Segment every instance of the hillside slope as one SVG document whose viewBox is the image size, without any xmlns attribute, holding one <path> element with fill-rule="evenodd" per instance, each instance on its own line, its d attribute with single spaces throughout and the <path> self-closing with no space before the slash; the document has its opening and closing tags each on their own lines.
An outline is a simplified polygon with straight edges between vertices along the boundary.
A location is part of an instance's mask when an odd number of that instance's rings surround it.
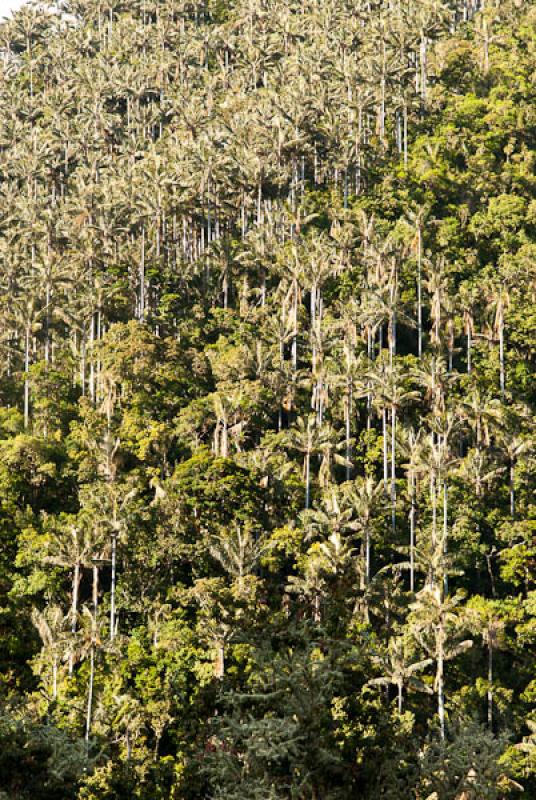
<svg viewBox="0 0 536 800">
<path fill-rule="evenodd" d="M 377 800 L 488 800 L 536 796 L 534 452 L 536 289 L 536 5 L 513 1 L 366 0 L 72 0 L 55 9 L 28 5 L 0 28 L 0 800 L 198 800 Z"/>
</svg>

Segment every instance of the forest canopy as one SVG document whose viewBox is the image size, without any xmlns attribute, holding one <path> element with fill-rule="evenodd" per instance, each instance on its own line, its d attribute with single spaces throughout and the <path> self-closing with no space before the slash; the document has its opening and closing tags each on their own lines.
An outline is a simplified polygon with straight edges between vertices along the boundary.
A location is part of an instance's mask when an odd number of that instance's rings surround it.
<svg viewBox="0 0 536 800">
<path fill-rule="evenodd" d="M 499 800 L 536 797 L 536 552 L 534 432 L 536 328 L 536 6 L 532 0 L 64 0 L 53 4 L 29 2 L 0 25 L 0 800 Z"/>
</svg>

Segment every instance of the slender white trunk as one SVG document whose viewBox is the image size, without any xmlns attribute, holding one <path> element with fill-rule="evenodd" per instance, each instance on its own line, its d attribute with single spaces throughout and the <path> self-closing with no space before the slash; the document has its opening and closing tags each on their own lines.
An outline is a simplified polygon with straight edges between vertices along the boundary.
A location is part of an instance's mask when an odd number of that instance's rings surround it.
<svg viewBox="0 0 536 800">
<path fill-rule="evenodd" d="M 310 505 L 310 453 L 308 450 L 305 456 L 305 509 L 309 509 Z"/>
<path fill-rule="evenodd" d="M 382 411 L 382 427 L 383 449 L 383 469 L 384 489 L 387 493 L 388 481 L 388 462 L 387 439 L 387 411 L 385 407 Z"/>
<path fill-rule="evenodd" d="M 423 331 L 422 308 L 422 232 L 419 226 L 417 233 L 418 238 L 417 269 L 417 317 L 418 339 L 418 355 L 421 359 L 423 350 Z"/>
<path fill-rule="evenodd" d="M 391 507 L 392 529 L 394 535 L 396 532 L 396 507 L 397 503 L 396 486 L 396 409 L 393 405 L 391 409 Z"/>
<path fill-rule="evenodd" d="M 78 602 L 80 578 L 80 564 L 78 561 L 74 566 L 72 589 L 71 619 L 71 632 L 76 633 L 78 610 Z"/>
<path fill-rule="evenodd" d="M 117 547 L 117 535 L 115 530 L 112 535 L 111 544 L 111 580 L 110 603 L 110 639 L 112 642 L 115 636 L 116 604 L 116 569 Z"/>
<path fill-rule="evenodd" d="M 415 479 L 413 474 L 411 474 L 410 485 L 411 502 L 410 517 L 410 591 L 414 593 L 415 561 L 415 525 L 416 513 L 415 490 Z"/>
<path fill-rule="evenodd" d="M 505 365 L 504 342 L 504 324 L 501 322 L 499 329 L 499 349 L 500 371 L 500 386 L 501 400 L 504 401 L 505 397 Z"/>
<path fill-rule="evenodd" d="M 366 585 L 368 586 L 370 579 L 371 551 L 370 540 L 370 534 L 369 529 L 367 524 L 365 531 L 365 573 Z"/>
<path fill-rule="evenodd" d="M 90 323 L 90 352 L 91 358 L 90 363 L 89 386 L 89 392 L 90 398 L 94 403 L 96 399 L 95 382 L 95 370 L 93 348 L 95 340 L 95 314 L 92 312 Z"/>
<path fill-rule="evenodd" d="M 441 621 L 439 630 L 438 632 L 439 640 L 437 668 L 437 681 L 438 703 L 438 711 L 441 741 L 444 742 L 445 738 L 445 711 L 444 688 L 444 647 L 443 638 L 444 634 L 443 629 L 443 624 Z"/>
<path fill-rule="evenodd" d="M 28 428 L 29 422 L 29 393 L 30 395 L 29 378 L 30 352 L 30 329 L 27 325 L 25 332 L 25 343 L 24 366 L 25 373 L 24 384 L 24 425 L 25 429 Z"/>
<path fill-rule="evenodd" d="M 515 517 L 515 489 L 514 480 L 515 476 L 514 471 L 514 462 L 512 461 L 510 462 L 509 477 L 509 485 L 510 501 L 510 515 L 513 520 Z"/>
<path fill-rule="evenodd" d="M 443 551 L 446 556 L 448 550 L 448 485 L 445 479 L 443 482 Z M 444 580 L 444 590 L 446 594 L 448 591 L 448 577 L 445 573 Z"/>
<path fill-rule="evenodd" d="M 491 636 L 489 634 L 488 643 L 488 681 L 487 704 L 487 716 L 488 726 L 491 730 L 493 726 L 493 648 Z"/>
<path fill-rule="evenodd" d="M 435 548 L 437 541 L 437 493 L 435 475 L 434 470 L 430 474 L 430 492 L 432 508 L 432 544 Z"/>
<path fill-rule="evenodd" d="M 472 338 L 471 329 L 468 325 L 467 332 L 467 374 L 471 374 L 472 370 Z"/>
<path fill-rule="evenodd" d="M 85 737 L 86 745 L 89 741 L 91 726 L 93 698 L 94 680 L 95 658 L 94 646 L 92 642 L 90 653 L 90 670 L 88 688 L 87 708 L 86 715 Z"/>
<path fill-rule="evenodd" d="M 145 314 L 145 226 L 142 226 L 141 239 L 140 269 L 140 274 L 139 278 L 140 282 L 139 309 L 139 318 L 143 323 Z"/>
<path fill-rule="evenodd" d="M 348 382 L 347 399 L 345 410 L 345 417 L 346 415 L 345 424 L 346 446 L 346 457 L 347 461 L 346 470 L 346 481 L 350 480 L 351 474 L 351 469 L 350 462 L 352 453 L 351 452 L 351 425 L 352 403 L 352 388 L 350 382 Z"/>
</svg>

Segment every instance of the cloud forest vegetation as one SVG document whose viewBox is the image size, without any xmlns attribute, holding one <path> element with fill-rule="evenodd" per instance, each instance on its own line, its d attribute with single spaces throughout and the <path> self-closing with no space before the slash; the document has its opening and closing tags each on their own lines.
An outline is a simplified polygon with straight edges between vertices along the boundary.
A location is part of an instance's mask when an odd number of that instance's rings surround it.
<svg viewBox="0 0 536 800">
<path fill-rule="evenodd" d="M 68 0 L 54 4 L 27 3 L 0 27 L 0 799 L 13 800 L 492 800 L 536 797 L 536 572 L 534 436 L 536 321 L 536 4 L 529 0 Z"/>
</svg>

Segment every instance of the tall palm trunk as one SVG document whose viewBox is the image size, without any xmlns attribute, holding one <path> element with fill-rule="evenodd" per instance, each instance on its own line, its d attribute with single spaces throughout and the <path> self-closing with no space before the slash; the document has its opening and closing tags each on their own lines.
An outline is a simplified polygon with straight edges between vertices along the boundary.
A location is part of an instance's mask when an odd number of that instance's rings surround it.
<svg viewBox="0 0 536 800">
<path fill-rule="evenodd" d="M 90 323 L 90 335 L 89 339 L 91 356 L 89 368 L 89 396 L 93 403 L 96 399 L 95 366 L 93 352 L 93 347 L 95 340 L 95 313 L 92 311 Z"/>
<path fill-rule="evenodd" d="M 471 375 L 472 369 L 472 339 L 471 332 L 472 331 L 468 330 L 467 335 L 467 373 Z"/>
<path fill-rule="evenodd" d="M 504 403 L 505 397 L 505 363 L 504 340 L 504 322 L 501 314 L 501 318 L 499 326 L 499 352 L 500 374 L 500 389 L 501 399 Z"/>
<path fill-rule="evenodd" d="M 46 305 L 45 310 L 45 341 L 44 356 L 45 362 L 48 366 L 50 359 L 50 314 L 49 309 L 51 298 L 51 294 L 50 285 L 47 281 L 46 292 L 46 297 L 45 301 Z"/>
<path fill-rule="evenodd" d="M 117 557 L 117 534 L 114 529 L 111 539 L 111 578 L 110 601 L 110 639 L 112 642 L 115 636 L 116 622 L 116 579 Z"/>
<path fill-rule="evenodd" d="M 352 388 L 350 379 L 347 384 L 347 392 L 345 406 L 345 426 L 346 448 L 346 458 L 347 462 L 346 467 L 346 481 L 350 480 L 351 476 L 351 468 L 350 464 L 352 452 L 351 443 L 351 430 L 352 400 Z"/>
<path fill-rule="evenodd" d="M 447 554 L 448 548 L 448 487 L 447 482 L 445 479 L 443 482 L 443 550 L 444 554 Z M 448 576 L 445 572 L 444 579 L 444 590 L 446 594 L 448 591 Z"/>
<path fill-rule="evenodd" d="M 415 484 L 415 478 L 412 472 L 410 479 L 410 501 L 411 505 L 410 510 L 410 561 L 410 591 L 414 593 L 415 583 L 415 533 L 416 511 Z"/>
<path fill-rule="evenodd" d="M 370 582 L 371 554 L 370 537 L 370 533 L 368 525 L 365 528 L 365 582 L 367 587 Z"/>
<path fill-rule="evenodd" d="M 440 738 L 443 743 L 445 739 L 445 710 L 444 687 L 444 643 L 445 634 L 443 617 L 441 614 L 438 629 L 438 645 L 437 662 L 436 681 L 438 705 L 438 711 L 440 730 Z"/>
<path fill-rule="evenodd" d="M 86 745 L 88 747 L 91 728 L 92 714 L 94 683 L 95 661 L 95 648 L 92 640 L 90 651 L 90 669 L 88 685 L 88 692 L 86 714 L 85 737 Z"/>
<path fill-rule="evenodd" d="M 515 486 L 514 482 L 515 476 L 515 464 L 513 459 L 511 459 L 509 469 L 509 485 L 510 507 L 510 513 L 511 519 L 515 519 L 516 508 L 515 499 Z"/>
<path fill-rule="evenodd" d="M 423 350 L 423 326 L 422 303 L 422 232 L 419 224 L 417 235 L 418 239 L 417 266 L 417 319 L 418 341 L 418 355 L 421 359 Z"/>
<path fill-rule="evenodd" d="M 30 395 L 29 376 L 30 354 L 30 326 L 26 325 L 25 333 L 24 369 L 24 426 L 27 430 L 29 423 L 29 399 Z"/>
<path fill-rule="evenodd" d="M 391 408 L 391 512 L 392 532 L 394 536 L 396 532 L 396 507 L 397 503 L 396 482 L 396 408 L 393 404 Z"/>
<path fill-rule="evenodd" d="M 493 724 L 493 641 L 491 632 L 488 632 L 488 680 L 487 703 L 487 720 L 489 729 L 492 730 Z"/>
<path fill-rule="evenodd" d="M 310 508 L 310 462 L 311 454 L 309 448 L 305 455 L 304 471 L 305 481 L 305 508 L 306 510 Z"/>
<path fill-rule="evenodd" d="M 78 612 L 79 584 L 80 586 L 80 562 L 77 561 L 74 566 L 73 574 L 72 587 L 71 617 L 71 632 L 74 633 L 76 632 Z"/>
<path fill-rule="evenodd" d="M 387 428 L 387 409 L 384 407 L 382 411 L 382 427 L 383 449 L 383 471 L 384 489 L 387 493 L 388 481 L 388 458 L 387 441 L 388 437 Z"/>
<path fill-rule="evenodd" d="M 57 686 L 58 664 L 58 659 L 57 655 L 54 655 L 52 665 L 52 699 L 55 700 L 57 699 Z"/>
</svg>

